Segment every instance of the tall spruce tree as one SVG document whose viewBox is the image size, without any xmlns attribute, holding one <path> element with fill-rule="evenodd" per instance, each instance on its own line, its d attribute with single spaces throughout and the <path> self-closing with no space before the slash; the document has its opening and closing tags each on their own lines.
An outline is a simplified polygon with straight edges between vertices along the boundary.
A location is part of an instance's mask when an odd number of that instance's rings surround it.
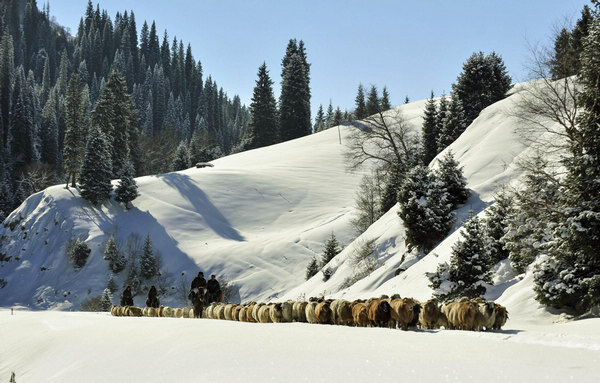
<svg viewBox="0 0 600 383">
<path fill-rule="evenodd" d="M 363 119 L 368 116 L 366 109 L 364 90 L 363 85 L 359 84 L 356 98 L 355 99 L 355 109 L 354 116 L 356 120 L 360 120 Z"/>
<path fill-rule="evenodd" d="M 382 96 L 380 100 L 380 106 L 382 111 L 385 111 L 391 109 L 391 104 L 389 98 L 389 93 L 386 86 L 385 85 L 382 91 Z"/>
<path fill-rule="evenodd" d="M 93 123 L 100 128 L 109 141 L 112 164 L 112 176 L 116 178 L 120 175 L 123 168 L 130 155 L 130 134 L 132 127 L 136 120 L 136 111 L 131 97 L 127 92 L 127 85 L 125 80 L 119 71 L 113 70 L 110 75 L 98 102 L 95 107 L 92 116 Z"/>
<path fill-rule="evenodd" d="M 273 83 L 270 77 L 265 62 L 259 67 L 258 74 L 258 78 L 253 93 L 252 102 L 250 106 L 249 142 L 246 149 L 252 149 L 271 145 L 279 142 L 279 124 L 277 106 L 272 87 Z"/>
<path fill-rule="evenodd" d="M 103 259 L 107 261 L 109 265 L 109 267 L 113 273 L 118 273 L 124 269 L 126 265 L 127 261 L 122 251 L 120 250 L 116 240 L 112 234 L 109 239 L 103 252 Z"/>
<path fill-rule="evenodd" d="M 307 66 L 298 50 L 294 52 L 292 48 L 292 52 L 289 57 L 285 57 L 283 63 L 281 91 L 279 104 L 280 122 L 280 136 L 282 141 L 286 141 L 304 136 L 312 133 L 312 129 L 310 115 L 310 94 L 307 90 L 309 86 L 309 79 L 307 71 Z"/>
<path fill-rule="evenodd" d="M 463 133 L 467 126 L 467 122 L 462 102 L 456 93 L 452 93 L 447 110 L 439 132 L 437 146 L 438 144 L 438 152 L 442 151 L 459 137 Z"/>
<path fill-rule="evenodd" d="M 438 153 L 437 146 L 437 141 L 439 134 L 437 115 L 437 109 L 433 91 L 432 91 L 430 97 L 425 105 L 423 120 L 422 134 L 423 150 L 423 164 L 429 164 Z"/>
<path fill-rule="evenodd" d="M 144 242 L 143 251 L 140 258 L 140 275 L 146 280 L 150 279 L 158 274 L 158 262 L 154 254 L 154 251 L 152 245 L 152 241 L 149 232 Z"/>
<path fill-rule="evenodd" d="M 326 122 L 322 104 L 320 104 L 315 117 L 314 128 L 314 133 L 322 131 L 327 128 L 326 127 Z"/>
<path fill-rule="evenodd" d="M 86 150 L 86 139 L 88 127 L 90 123 L 89 98 L 86 88 L 78 74 L 73 74 L 68 84 L 65 106 L 65 118 L 66 130 L 64 139 L 63 158 L 65 171 L 67 175 L 67 181 L 66 185 L 68 188 L 70 180 L 72 183 L 72 187 L 76 187 L 76 178 L 81 168 Z M 55 112 L 49 109 L 50 118 L 55 117 Z M 50 109 L 54 106 L 49 105 Z"/>
<path fill-rule="evenodd" d="M 81 196 L 93 204 L 97 205 L 110 198 L 110 194 L 112 190 L 111 180 L 112 172 L 112 164 L 110 152 L 110 145 L 99 127 L 93 125 L 89 134 L 82 166 L 80 180 Z"/>
<path fill-rule="evenodd" d="M 369 92 L 366 102 L 365 109 L 366 107 L 366 114 L 367 116 L 371 116 L 381 111 L 381 108 L 378 95 L 377 88 L 373 85 L 372 85 Z"/>
</svg>

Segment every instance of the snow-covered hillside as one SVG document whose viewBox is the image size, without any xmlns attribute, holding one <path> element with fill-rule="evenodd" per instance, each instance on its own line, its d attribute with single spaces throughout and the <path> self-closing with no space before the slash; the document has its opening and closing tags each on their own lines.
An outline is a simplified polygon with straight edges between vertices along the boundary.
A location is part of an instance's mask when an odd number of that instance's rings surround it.
<svg viewBox="0 0 600 383">
<path fill-rule="evenodd" d="M 349 222 L 354 212 L 354 200 L 363 172 L 350 173 L 346 169 L 343 146 L 352 127 L 343 126 L 295 140 L 214 160 L 214 167 L 204 168 L 138 178 L 140 197 L 133 202 L 134 209 L 127 211 L 113 202 L 96 209 L 79 197 L 77 190 L 59 185 L 32 196 L 7 218 L 1 234 L 3 239 L 0 251 L 9 261 L 0 263 L 0 278 L 5 285 L 0 294 L 0 306 L 21 305 L 36 309 L 54 308 L 77 309 L 84 299 L 101 294 L 109 278 L 108 264 L 101 256 L 108 237 L 113 234 L 124 243 L 135 232 L 142 238 L 149 233 L 155 247 L 162 255 L 163 267 L 171 276 L 170 285 L 175 288 L 184 282 L 189 283 L 198 270 L 223 276 L 235 284 L 237 301 L 286 299 L 321 295 L 351 298 L 396 293 L 424 300 L 432 295 L 424 273 L 434 271 L 438 263 L 449 259 L 451 246 L 460 235 L 456 230 L 432 252 L 421 259 L 416 254 L 408 252 L 404 244 L 404 231 L 395 206 L 355 241 Z M 472 208 L 477 214 L 493 201 L 494 192 L 503 184 L 517 180 L 519 173 L 516 161 L 531 150 L 515 132 L 518 122 L 510 112 L 521 96 L 517 90 L 511 96 L 487 108 L 449 148 L 463 167 L 472 198 L 458 210 L 457 229 Z M 304 281 L 306 265 L 312 257 L 321 254 L 325 241 L 333 232 L 346 249 L 328 264 L 334 275 L 325 283 L 320 272 L 309 281 Z M 378 270 L 348 288 L 346 280 L 354 274 L 348 259 L 357 246 L 371 240 L 375 241 Z M 496 276 L 496 286 L 488 290 L 488 298 L 506 301 L 505 288 L 521 285 L 524 291 L 531 291 L 530 279 L 514 276 L 508 264 L 500 264 Z M 81 270 L 74 270 L 66 260 L 65 243 L 72 237 L 83 238 L 93 251 L 87 263 Z M 398 107 L 406 123 L 417 130 L 421 128 L 424 100 Z M 177 293 L 162 298 L 165 304 L 176 306 L 184 304 Z M 125 272 L 120 273 L 116 282 L 122 284 Z M 135 302 L 141 305 L 145 297 L 137 296 Z"/>
</svg>

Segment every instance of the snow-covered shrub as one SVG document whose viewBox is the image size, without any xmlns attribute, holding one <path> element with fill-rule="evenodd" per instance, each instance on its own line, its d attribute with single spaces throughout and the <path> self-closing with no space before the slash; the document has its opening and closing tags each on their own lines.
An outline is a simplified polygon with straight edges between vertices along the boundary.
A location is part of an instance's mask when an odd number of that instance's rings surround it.
<svg viewBox="0 0 600 383">
<path fill-rule="evenodd" d="M 342 283 L 344 289 L 351 286 L 358 281 L 370 275 L 377 267 L 377 261 L 374 256 L 375 250 L 375 240 L 358 240 L 353 252 L 348 257 L 348 261 L 353 270 L 353 274 Z"/>
</svg>

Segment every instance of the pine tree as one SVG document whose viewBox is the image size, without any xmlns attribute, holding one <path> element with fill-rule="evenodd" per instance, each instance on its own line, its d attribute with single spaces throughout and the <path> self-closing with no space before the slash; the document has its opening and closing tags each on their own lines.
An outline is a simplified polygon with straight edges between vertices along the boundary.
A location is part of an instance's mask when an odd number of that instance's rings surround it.
<svg viewBox="0 0 600 383">
<path fill-rule="evenodd" d="M 110 153 L 110 147 L 104 135 L 97 126 L 92 125 L 92 127 L 89 135 L 82 167 L 80 180 L 81 196 L 93 204 L 96 205 L 110 198 L 110 194 L 112 190 L 111 180 L 112 172 L 112 163 Z"/>
<path fill-rule="evenodd" d="M 130 135 L 132 127 L 136 120 L 136 112 L 131 97 L 127 92 L 127 85 L 124 78 L 119 71 L 113 70 L 110 75 L 98 102 L 95 107 L 92 116 L 93 123 L 100 128 L 109 141 L 112 164 L 112 177 L 118 177 L 122 170 L 125 163 L 130 156 Z"/>
<path fill-rule="evenodd" d="M 503 238 L 507 231 L 507 220 L 512 207 L 511 201 L 505 192 L 502 192 L 495 196 L 495 202 L 485 210 L 487 214 L 484 223 L 485 234 L 491 241 L 491 263 L 495 264 L 509 257 L 509 251 L 505 248 Z"/>
<path fill-rule="evenodd" d="M 455 208 L 466 202 L 469 197 L 470 193 L 466 186 L 467 182 L 463 175 L 462 168 L 455 159 L 451 150 L 448 150 L 444 156 L 444 157 L 439 160 L 439 167 L 437 168 L 436 175 L 438 179 L 442 181 L 448 193 L 448 202 Z"/>
<path fill-rule="evenodd" d="M 326 127 L 326 122 L 323 110 L 323 108 L 322 104 L 320 104 L 315 117 L 314 129 L 315 133 L 318 132 L 322 131 L 327 128 Z"/>
<path fill-rule="evenodd" d="M 187 169 L 190 167 L 190 163 L 188 149 L 186 144 L 182 141 L 178 146 L 173 158 L 172 169 L 174 171 L 179 171 Z"/>
<path fill-rule="evenodd" d="M 475 119 L 484 108 L 504 98 L 511 86 L 511 79 L 501 58 L 494 52 L 486 56 L 481 52 L 473 54 L 463 65 L 463 70 L 457 79 L 457 83 L 452 85 L 453 91 L 461 102 L 464 109 L 466 122 L 467 126 Z"/>
<path fill-rule="evenodd" d="M 356 105 L 355 109 L 354 116 L 356 120 L 361 120 L 368 116 L 367 113 L 366 109 L 364 92 L 363 85 L 359 83 L 357 95 L 355 99 L 355 105 Z"/>
<path fill-rule="evenodd" d="M 338 124 L 334 124 L 335 120 L 335 116 L 334 111 L 331 100 L 330 101 L 327 109 L 327 113 L 324 120 L 325 129 L 327 129 L 333 126 L 340 125 Z M 336 110 L 339 109 L 338 107 Z"/>
<path fill-rule="evenodd" d="M 298 53 L 293 53 L 289 59 L 286 67 L 284 67 L 279 106 L 280 106 L 280 133 L 282 141 L 286 141 L 304 136 L 312 133 L 310 114 L 310 94 L 306 94 L 307 84 L 307 80 L 306 67 L 301 57 Z"/>
<path fill-rule="evenodd" d="M 124 204 L 126 209 L 129 210 L 129 203 L 138 197 L 139 195 L 136 181 L 134 179 L 134 170 L 133 165 L 130 161 L 126 161 L 125 165 L 122 171 L 121 178 L 115 191 L 115 200 L 120 203 Z"/>
<path fill-rule="evenodd" d="M 263 63 L 259 69 L 255 87 L 253 93 L 252 102 L 250 106 L 250 119 L 249 130 L 250 138 L 246 149 L 252 149 L 271 145 L 279 142 L 279 126 L 277 106 L 272 87 L 273 81 L 271 80 L 265 63 Z"/>
<path fill-rule="evenodd" d="M 454 221 L 454 216 L 452 212 L 452 205 L 449 201 L 445 183 L 437 177 L 435 173 L 430 173 L 427 167 L 419 165 L 411 169 L 406 175 L 398 193 L 398 201 L 400 205 L 400 209 L 398 213 L 404 224 L 406 235 L 406 242 L 410 248 L 415 247 L 427 253 L 433 249 L 448 233 Z"/>
<path fill-rule="evenodd" d="M 438 144 L 438 152 L 442 151 L 459 137 L 463 133 L 467 126 L 465 115 L 462 103 L 456 93 L 452 93 L 450 101 L 446 113 L 439 132 L 437 146 Z"/>
<path fill-rule="evenodd" d="M 365 108 L 366 108 L 366 112 L 367 116 L 371 116 L 375 114 L 380 112 L 381 110 L 379 99 L 376 87 L 372 85 L 368 95 Z"/>
<path fill-rule="evenodd" d="M 305 279 L 307 280 L 309 279 L 318 273 L 319 269 L 318 263 L 316 258 L 314 257 L 313 257 L 307 266 L 306 270 Z"/>
<path fill-rule="evenodd" d="M 423 148 L 423 162 L 428 165 L 438 153 L 437 146 L 437 141 L 439 133 L 437 118 L 437 110 L 433 90 L 429 99 L 425 105 L 423 120 L 422 136 Z"/>
<path fill-rule="evenodd" d="M 114 294 L 117 290 L 118 292 L 118 286 L 114 279 L 113 275 L 111 275 L 107 283 L 107 288 L 110 292 Z"/>
<path fill-rule="evenodd" d="M 341 250 L 338 242 L 333 232 L 332 232 L 330 237 L 325 244 L 325 247 L 322 254 L 321 261 L 321 268 L 325 267 L 335 256 L 339 254 Z"/>
<path fill-rule="evenodd" d="M 331 126 L 336 126 L 340 125 L 345 121 L 350 121 L 351 118 L 350 117 L 346 118 L 344 116 L 341 111 L 341 110 L 338 105 L 335 110 L 332 121 Z"/>
<path fill-rule="evenodd" d="M 66 130 L 64 139 L 63 158 L 65 171 L 67 174 L 67 188 L 71 179 L 72 187 L 76 187 L 76 177 L 80 171 L 85 153 L 85 139 L 90 121 L 89 108 L 89 99 L 85 87 L 80 78 L 77 74 L 73 74 L 69 83 L 67 90 L 65 108 L 65 116 Z M 50 110 L 48 112 L 52 118 L 53 112 L 54 111 Z"/>
<path fill-rule="evenodd" d="M 120 249 L 114 237 L 112 234 L 107 243 L 103 253 L 103 259 L 109 262 L 109 267 L 114 273 L 118 273 L 124 269 L 126 265 L 127 261 L 124 255 Z"/>
<path fill-rule="evenodd" d="M 152 245 L 152 241 L 149 233 L 148 233 L 144 243 L 143 252 L 140 259 L 140 275 L 146 280 L 150 279 L 158 274 L 158 263 L 153 251 Z"/>
<path fill-rule="evenodd" d="M 487 290 L 485 284 L 492 284 L 492 274 L 490 268 L 490 258 L 491 250 L 489 242 L 485 235 L 482 223 L 471 211 L 471 218 L 463 225 L 462 240 L 457 241 L 452 247 L 450 266 L 442 264 L 434 277 L 430 276 L 433 286 L 437 291 L 433 294 L 442 301 L 464 296 L 471 298 L 482 296 Z M 442 283 L 447 278 L 447 284 Z"/>
<path fill-rule="evenodd" d="M 111 308 L 113 304 L 112 299 L 113 301 L 113 297 L 112 293 L 109 288 L 105 288 L 102 295 L 100 302 L 102 310 L 105 311 L 110 311 Z"/>
<path fill-rule="evenodd" d="M 381 110 L 384 111 L 391 109 L 391 104 L 389 98 L 389 93 L 386 86 L 385 85 L 382 92 L 382 96 L 380 102 Z"/>
</svg>

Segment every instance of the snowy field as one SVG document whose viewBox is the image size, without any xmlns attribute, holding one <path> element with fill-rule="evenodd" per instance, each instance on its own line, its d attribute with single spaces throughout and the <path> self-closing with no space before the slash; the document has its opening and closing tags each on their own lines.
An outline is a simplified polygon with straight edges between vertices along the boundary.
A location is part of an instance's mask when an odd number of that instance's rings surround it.
<svg viewBox="0 0 600 383">
<path fill-rule="evenodd" d="M 407 331 L 373 328 L 362 328 L 294 323 L 264 324 L 198 319 L 112 317 L 107 313 L 94 313 L 47 311 L 14 311 L 3 309 L 0 313 L 0 381 L 9 382 L 11 372 L 15 372 L 17 382 L 204 382 L 368 382 L 437 381 L 490 382 L 597 382 L 600 372 L 600 319 L 590 319 L 565 323 L 539 325 L 525 321 L 509 321 L 503 331 L 490 333 L 443 330 Z"/>
</svg>

